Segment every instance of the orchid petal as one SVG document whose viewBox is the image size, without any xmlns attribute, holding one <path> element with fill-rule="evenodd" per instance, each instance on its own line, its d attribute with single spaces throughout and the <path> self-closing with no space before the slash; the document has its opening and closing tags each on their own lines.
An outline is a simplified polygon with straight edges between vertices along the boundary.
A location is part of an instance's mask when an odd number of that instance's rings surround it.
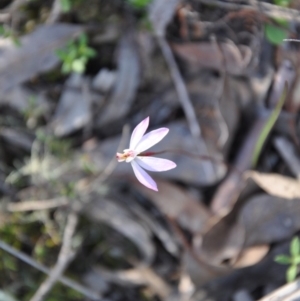
<svg viewBox="0 0 300 301">
<path fill-rule="evenodd" d="M 141 140 L 147 129 L 149 125 L 149 117 L 147 117 L 136 126 L 131 136 L 130 144 L 129 148 L 134 150 L 137 145 Z"/>
<path fill-rule="evenodd" d="M 135 175 L 140 183 L 149 188 L 153 190 L 158 191 L 157 186 L 155 182 L 150 176 L 147 172 L 146 172 L 134 161 L 132 161 L 131 164 Z"/>
<path fill-rule="evenodd" d="M 160 128 L 156 130 L 154 130 L 150 132 L 144 136 L 142 138 L 135 148 L 135 152 L 136 150 L 139 154 L 140 153 L 148 149 L 159 142 L 160 141 L 166 136 L 169 131 L 169 129 L 167 128 Z"/>
<path fill-rule="evenodd" d="M 173 162 L 169 160 L 160 158 L 152 157 L 145 157 L 139 156 L 141 157 L 136 157 L 135 160 L 141 167 L 147 170 L 155 172 L 160 172 L 169 170 L 175 168 L 177 165 Z"/>
</svg>

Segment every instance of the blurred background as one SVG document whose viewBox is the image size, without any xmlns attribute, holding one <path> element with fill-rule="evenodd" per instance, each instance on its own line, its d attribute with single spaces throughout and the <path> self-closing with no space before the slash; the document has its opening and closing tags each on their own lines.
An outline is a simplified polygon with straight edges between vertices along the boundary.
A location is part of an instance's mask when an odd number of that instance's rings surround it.
<svg viewBox="0 0 300 301">
<path fill-rule="evenodd" d="M 296 0 L 58 0 L 0 0 L 0 297 L 1 301 L 31 300 L 178 301 L 243 301 L 300 300 L 298 269 L 300 262 L 300 244 L 298 236 L 300 228 L 300 143 L 299 139 L 300 67 L 300 2 Z M 165 127 L 169 129 L 168 135 L 150 150 L 176 163 L 177 168 L 161 173 L 150 173 L 158 187 L 158 192 L 148 189 L 137 181 L 130 164 L 116 162 L 116 153 L 127 149 L 132 130 L 149 115 L 150 121 L 149 130 Z"/>
</svg>

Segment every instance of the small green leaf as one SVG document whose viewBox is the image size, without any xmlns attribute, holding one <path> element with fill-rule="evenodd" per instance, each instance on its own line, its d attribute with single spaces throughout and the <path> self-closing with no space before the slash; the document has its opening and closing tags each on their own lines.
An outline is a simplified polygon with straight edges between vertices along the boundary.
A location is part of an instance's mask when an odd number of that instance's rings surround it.
<svg viewBox="0 0 300 301">
<path fill-rule="evenodd" d="M 295 265 L 291 265 L 288 269 L 286 273 L 286 276 L 287 282 L 291 282 L 294 281 L 297 275 L 297 266 Z"/>
<path fill-rule="evenodd" d="M 87 35 L 83 33 L 79 36 L 79 44 L 86 47 L 88 40 L 87 39 Z"/>
<path fill-rule="evenodd" d="M 5 259 L 4 264 L 6 268 L 13 271 L 17 271 L 17 267 L 15 259 L 10 257 L 11 256 L 7 256 Z"/>
<path fill-rule="evenodd" d="M 300 255 L 297 256 L 292 259 L 294 264 L 298 265 L 299 263 L 300 265 Z"/>
<path fill-rule="evenodd" d="M 64 49 L 61 49 L 56 52 L 58 56 L 62 62 L 62 72 L 66 74 L 71 72 L 82 73 L 85 71 L 88 59 L 96 56 L 96 51 L 88 46 L 88 38 L 86 34 L 82 34 L 76 41 L 69 41 Z"/>
<path fill-rule="evenodd" d="M 85 48 L 83 52 L 84 55 L 88 58 L 92 58 L 96 56 L 96 51 L 94 49 L 90 48 Z"/>
<path fill-rule="evenodd" d="M 138 9 L 141 9 L 146 7 L 152 0 L 128 0 L 129 3 L 134 7 Z"/>
<path fill-rule="evenodd" d="M 21 42 L 19 38 L 14 36 L 11 37 L 11 38 L 16 47 L 21 47 Z"/>
<path fill-rule="evenodd" d="M 63 50 L 56 50 L 56 55 L 57 55 L 59 59 L 63 60 L 66 59 L 67 55 Z"/>
<path fill-rule="evenodd" d="M 68 58 L 73 59 L 75 59 L 78 55 L 78 50 L 76 45 L 74 45 L 76 44 L 72 45 L 69 47 L 67 55 L 68 55 Z"/>
<path fill-rule="evenodd" d="M 62 12 L 66 13 L 70 11 L 72 7 L 72 5 L 71 0 L 60 0 L 60 1 Z"/>
<path fill-rule="evenodd" d="M 71 64 L 67 63 L 63 63 L 62 68 L 62 72 L 65 74 L 67 74 L 71 72 L 72 68 Z"/>
<path fill-rule="evenodd" d="M 77 73 L 83 73 L 85 70 L 85 61 L 82 59 L 76 59 L 78 60 L 74 60 L 72 64 L 72 70 Z"/>
<path fill-rule="evenodd" d="M 288 7 L 291 2 L 291 0 L 274 0 L 274 3 L 279 6 L 284 7 Z"/>
<path fill-rule="evenodd" d="M 293 238 L 290 244 L 290 253 L 292 256 L 293 257 L 297 257 L 299 255 L 300 251 L 300 242 L 298 237 L 297 236 Z"/>
<path fill-rule="evenodd" d="M 265 34 L 269 42 L 275 45 L 279 45 L 282 44 L 283 40 L 287 38 L 287 31 L 279 27 L 275 26 L 271 24 L 265 24 Z"/>
<path fill-rule="evenodd" d="M 46 251 L 44 246 L 42 245 L 37 245 L 34 250 L 36 256 L 40 258 L 42 258 L 45 254 L 46 252 L 44 251 Z"/>
<path fill-rule="evenodd" d="M 279 255 L 277 256 L 276 256 L 274 260 L 275 260 L 275 262 L 282 264 L 290 264 L 292 263 L 292 259 L 289 257 L 285 255 Z"/>
<path fill-rule="evenodd" d="M 2 25 L 0 25 L 0 36 L 5 36 L 6 31 L 4 26 Z"/>
</svg>

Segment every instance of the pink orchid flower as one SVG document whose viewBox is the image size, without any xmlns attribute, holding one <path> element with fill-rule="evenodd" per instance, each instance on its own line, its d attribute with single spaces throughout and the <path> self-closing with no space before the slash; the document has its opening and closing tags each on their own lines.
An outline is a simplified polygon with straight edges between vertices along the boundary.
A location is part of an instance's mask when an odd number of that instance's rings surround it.
<svg viewBox="0 0 300 301">
<path fill-rule="evenodd" d="M 158 191 L 156 182 L 150 176 L 144 169 L 155 172 L 160 172 L 169 170 L 175 168 L 176 164 L 170 160 L 159 158 L 149 156 L 150 153 L 143 153 L 143 152 L 159 142 L 166 136 L 170 129 L 165 128 L 161 128 L 152 131 L 145 135 L 144 135 L 149 125 L 149 117 L 148 117 L 138 124 L 134 130 L 131 136 L 129 149 L 125 149 L 122 153 L 117 153 L 116 156 L 118 161 L 121 162 L 125 161 L 126 162 L 131 163 L 135 175 L 140 183 L 149 188 L 153 190 Z"/>
</svg>

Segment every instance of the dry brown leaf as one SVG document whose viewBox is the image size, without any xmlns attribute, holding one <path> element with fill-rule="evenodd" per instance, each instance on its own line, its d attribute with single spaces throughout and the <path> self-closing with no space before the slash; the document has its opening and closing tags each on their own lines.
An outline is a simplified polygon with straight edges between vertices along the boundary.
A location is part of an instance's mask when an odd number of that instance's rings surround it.
<svg viewBox="0 0 300 301">
<path fill-rule="evenodd" d="M 222 154 L 221 150 L 224 150 L 224 145 L 228 146 L 232 140 L 237 127 L 240 114 L 239 102 L 243 99 L 250 99 L 249 94 L 249 88 L 247 92 L 245 86 L 232 79 L 228 79 L 226 82 L 226 90 L 223 89 L 223 78 L 217 77 L 208 72 L 186 81 L 187 88 L 196 113 L 197 119 L 200 125 L 203 137 L 204 137 L 209 149 L 215 153 L 219 152 L 222 158 Z M 174 103 L 174 95 L 172 100 Z M 240 93 L 242 88 L 244 90 Z"/>
<path fill-rule="evenodd" d="M 295 144 L 290 141 L 290 140 L 283 136 L 279 136 L 274 139 L 274 145 L 277 150 L 287 165 L 292 174 L 297 178 L 300 179 L 300 160 L 297 148 Z M 290 132 L 291 131 L 290 126 L 290 121 L 285 123 L 289 125 L 288 128 L 288 132 Z"/>
<path fill-rule="evenodd" d="M 0 137 L 4 142 L 8 148 L 12 148 L 14 152 L 18 153 L 19 152 L 25 151 L 29 153 L 31 150 L 32 144 L 34 140 L 34 138 L 32 135 L 28 135 L 28 132 L 23 131 L 18 128 L 10 127 L 1 127 L 0 130 Z"/>
<path fill-rule="evenodd" d="M 98 267 L 93 268 L 93 272 L 97 274 L 100 279 L 104 279 L 107 282 L 118 284 L 125 286 L 137 286 L 141 285 L 148 286 L 154 294 L 158 294 L 157 295 L 164 300 L 170 295 L 171 289 L 169 285 L 152 269 L 148 267 L 144 266 L 137 266 L 136 268 L 127 270 L 117 271 L 114 272 Z"/>
<path fill-rule="evenodd" d="M 114 89 L 110 98 L 107 106 L 102 113 L 99 120 L 99 126 L 109 122 L 114 121 L 126 115 L 131 106 L 136 94 L 137 89 L 140 81 L 140 70 L 139 55 L 137 51 L 136 43 L 133 32 L 126 32 L 120 41 L 118 48 L 118 56 L 117 60 L 118 70 L 116 79 Z"/>
<path fill-rule="evenodd" d="M 254 171 L 250 171 L 246 173 L 246 176 L 252 178 L 257 184 L 259 186 L 266 192 L 271 195 L 288 199 L 300 198 L 300 181 L 287 177 L 277 174 L 271 173 L 267 174 L 261 173 Z"/>
<path fill-rule="evenodd" d="M 273 243 L 288 238 L 300 229 L 300 198 L 291 199 L 287 199 L 264 194 L 259 194 L 249 199 L 245 205 L 244 205 L 239 214 L 238 222 L 244 226 L 246 232 L 245 239 L 245 246 L 251 246 L 260 244 Z"/>
<path fill-rule="evenodd" d="M 236 268 L 242 268 L 253 265 L 257 263 L 263 259 L 269 251 L 270 247 L 270 246 L 265 244 L 263 245 L 259 245 L 251 247 L 245 248 L 247 249 L 242 250 L 238 257 L 238 259 L 234 262 L 233 267 Z"/>
<path fill-rule="evenodd" d="M 229 273 L 232 269 L 230 267 L 226 266 L 218 266 L 210 265 L 209 261 L 200 261 L 198 260 L 188 252 L 185 252 L 184 256 L 183 257 L 183 263 L 193 283 L 198 287 L 203 285 L 207 283 L 212 280 L 225 275 Z"/>
<path fill-rule="evenodd" d="M 243 248 L 245 239 L 245 231 L 243 225 L 236 222 L 233 214 L 229 214 L 220 220 L 213 226 L 209 230 L 208 232 L 203 235 L 198 235 L 194 237 L 193 243 L 193 247 L 196 253 L 200 258 L 204 259 L 212 265 L 217 266 L 228 265 L 236 260 L 240 253 Z"/>
<path fill-rule="evenodd" d="M 226 275 L 207 285 L 210 287 L 209 291 L 213 294 L 214 300 L 227 301 L 232 300 L 232 297 L 237 290 L 245 289 L 251 292 L 262 287 L 272 287 L 273 289 L 275 283 L 279 284 L 285 282 L 285 275 L 286 265 L 280 265 L 273 260 L 278 254 L 288 254 L 289 246 L 289 241 L 282 244 L 277 244 L 272 247 L 267 255 L 260 261 L 256 264 L 245 268 L 232 269 L 230 275 Z M 228 296 L 228 298 L 224 298 L 224 296 Z"/>
<path fill-rule="evenodd" d="M 270 247 L 266 244 L 257 246 L 252 246 L 245 249 L 245 242 L 247 239 L 247 233 L 244 224 L 234 220 L 233 216 L 229 215 L 223 218 L 217 223 L 203 236 L 195 236 L 193 242 L 193 246 L 195 253 L 203 260 L 210 263 L 211 266 L 215 268 L 222 268 L 226 269 L 239 268 L 253 265 L 260 261 L 267 253 Z"/>
<path fill-rule="evenodd" d="M 61 96 L 55 111 L 51 125 L 53 129 L 55 135 L 61 137 L 69 134 L 76 130 L 80 129 L 87 125 L 90 121 L 92 117 L 91 104 L 91 94 L 88 86 L 87 79 L 81 75 L 77 74 L 72 74 L 68 79 L 66 83 L 65 88 Z"/>
<path fill-rule="evenodd" d="M 159 239 L 167 251 L 175 257 L 178 257 L 180 253 L 178 244 L 175 237 L 172 234 L 165 226 L 161 225 L 154 216 L 153 216 L 146 210 L 136 202 L 135 203 L 134 201 L 129 203 L 130 210 L 144 222 L 158 239 Z"/>
<path fill-rule="evenodd" d="M 43 25 L 39 27 L 33 32 L 20 39 L 21 45 L 22 46 L 18 47 L 12 43 L 8 44 L 0 43 L 0 91 L 4 92 L 13 87 L 31 78 L 41 72 L 49 70 L 58 64 L 59 60 L 55 52 L 58 49 L 64 46 L 68 40 L 72 39 L 82 31 L 82 27 L 68 24 L 57 23 L 52 25 Z"/>
<path fill-rule="evenodd" d="M 196 254 L 201 258 L 203 258 L 212 265 L 221 267 L 225 265 L 232 268 L 234 267 L 234 263 L 240 258 L 244 249 L 247 235 L 244 224 L 239 221 L 239 217 L 240 211 L 245 201 L 257 189 L 257 185 L 250 179 L 246 181 L 246 185 L 230 212 L 226 215 L 222 217 L 217 215 L 215 218 L 210 220 L 210 229 L 203 235 L 195 235 L 193 241 L 193 247 Z"/>
<path fill-rule="evenodd" d="M 228 215 L 224 217 L 218 222 L 206 233 L 202 236 L 195 236 L 194 241 L 194 249 L 198 256 L 217 266 L 226 263 L 233 263 L 232 267 L 237 267 L 241 264 L 246 263 L 236 263 L 237 266 L 234 265 L 235 261 L 239 262 L 240 256 L 244 257 L 243 252 L 244 247 L 250 247 L 272 243 L 288 238 L 300 229 L 300 223 L 299 219 L 300 211 L 300 198 L 291 199 L 281 198 L 269 195 L 261 194 L 250 198 L 243 206 L 243 202 L 239 201 Z M 257 255 L 258 259 L 254 260 L 255 264 L 265 253 L 261 249 L 261 253 Z"/>
<path fill-rule="evenodd" d="M 251 128 L 244 139 L 243 143 L 235 159 L 233 166 L 230 171 L 225 180 L 220 184 L 215 193 L 211 202 L 211 208 L 214 213 L 220 216 L 224 216 L 230 212 L 234 208 L 237 201 L 241 193 L 246 186 L 246 178 L 242 176 L 242 172 L 243 173 L 250 169 L 252 162 L 253 152 L 256 146 L 258 140 L 264 127 L 268 120 L 268 115 L 263 115 L 256 119 Z"/>
<path fill-rule="evenodd" d="M 146 196 L 166 215 L 170 218 L 175 220 L 179 223 L 181 227 L 188 230 L 192 233 L 199 233 L 198 237 L 202 237 L 200 233 L 205 231 L 208 226 L 208 224 L 212 217 L 209 211 L 187 192 L 170 183 L 158 181 L 159 193 L 152 191 L 137 183 L 136 188 Z M 212 263 L 211 258 L 202 256 L 203 254 L 198 253 L 196 249 L 193 255 L 187 251 L 184 258 L 184 264 L 194 283 L 198 284 L 203 284 L 230 271 L 229 267 L 219 265 Z M 233 239 L 233 241 L 237 232 L 231 234 Z"/>
<path fill-rule="evenodd" d="M 21 85 L 17 85 L 7 93 L 1 95 L 0 105 L 9 106 L 23 114 L 30 106 L 30 102 L 33 97 L 35 99 L 35 103 L 34 110 L 38 113 L 36 118 L 39 118 L 41 116 L 50 116 L 51 105 L 44 91 L 34 91 L 27 88 Z M 28 125 L 32 124 L 31 122 L 37 120 L 33 117 L 28 121 Z"/>
<path fill-rule="evenodd" d="M 173 43 L 172 46 L 173 49 L 178 56 L 192 64 L 196 64 L 200 66 L 225 71 L 233 75 L 240 75 L 244 73 L 252 57 L 252 52 L 250 48 L 246 46 L 242 46 L 238 47 L 234 44 L 230 42 L 224 43 L 213 43 L 200 42 L 196 43 L 191 43 L 177 44 Z"/>
<path fill-rule="evenodd" d="M 100 198 L 99 196 L 92 201 L 84 208 L 84 214 L 88 216 L 92 220 L 96 222 L 103 222 L 109 225 L 117 231 L 122 234 L 134 243 L 140 251 L 144 258 L 145 263 L 151 263 L 154 257 L 155 253 L 155 248 L 150 236 L 151 236 L 150 232 L 147 227 L 140 222 L 127 210 L 119 204 L 115 203 L 113 200 Z"/>
<path fill-rule="evenodd" d="M 203 205 L 190 194 L 187 191 L 167 182 L 159 180 L 157 181 L 159 189 L 159 193 L 151 190 L 139 184 L 135 186 L 137 190 L 150 199 L 160 210 L 163 213 L 170 218 L 175 220 L 184 228 L 189 230 L 193 233 L 198 232 L 203 232 L 211 215 L 205 206 Z"/>
</svg>

